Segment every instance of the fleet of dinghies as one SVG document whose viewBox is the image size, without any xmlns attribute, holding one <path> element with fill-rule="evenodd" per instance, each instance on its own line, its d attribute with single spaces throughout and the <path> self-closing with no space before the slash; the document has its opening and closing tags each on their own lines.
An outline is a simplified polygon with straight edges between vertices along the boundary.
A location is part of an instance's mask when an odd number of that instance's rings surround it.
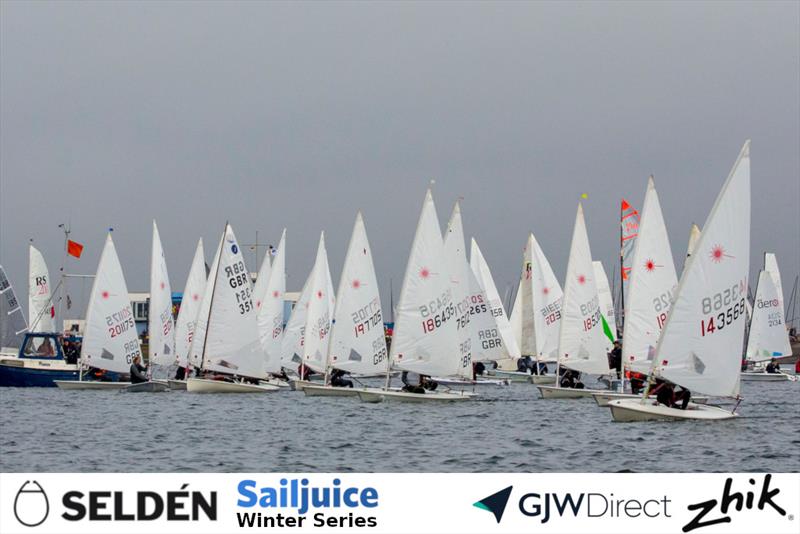
<svg viewBox="0 0 800 534">
<path fill-rule="evenodd" d="M 286 300 L 286 229 L 282 231 L 278 246 L 265 256 L 253 284 L 233 228 L 227 222 L 208 268 L 201 239 L 197 245 L 175 319 L 166 258 L 155 220 L 152 228 L 146 381 L 125 381 L 143 355 L 123 274 L 110 231 L 98 264 L 88 304 L 79 361 L 43 383 L 28 384 L 13 373 L 44 373 L 30 361 L 63 359 L 62 353 L 31 353 L 31 332 L 49 333 L 56 341 L 55 291 L 42 253 L 29 245 L 29 293 L 27 322 L 5 273 L 0 266 L 0 384 L 5 385 L 56 385 L 63 389 L 115 389 L 131 392 L 185 390 L 190 393 L 263 393 L 294 389 L 313 397 L 357 397 L 364 402 L 452 402 L 473 399 L 479 386 L 503 386 L 513 382 L 533 382 L 544 399 L 593 399 L 618 421 L 681 420 L 722 420 L 738 416 L 735 410 L 704 403 L 712 396 L 738 400 L 741 381 L 794 381 L 797 377 L 771 369 L 766 362 L 793 354 L 785 324 L 782 284 L 775 254 L 765 253 L 752 307 L 748 300 L 750 237 L 750 143 L 746 142 L 703 227 L 692 225 L 683 271 L 679 280 L 653 176 L 649 178 L 640 215 L 623 199 L 620 240 L 622 308 L 615 308 L 614 292 L 602 263 L 593 259 L 583 205 L 578 203 L 563 289 L 535 235 L 530 233 L 523 251 L 521 271 L 511 314 L 505 310 L 488 264 L 475 239 L 471 239 L 468 258 L 460 202 L 456 202 L 443 234 L 430 188 L 426 193 L 414 235 L 396 310 L 391 345 L 388 349 L 378 281 L 363 215 L 357 213 L 336 292 L 331 278 L 324 232 L 320 234 L 315 260 L 287 322 L 284 312 Z M 692 391 L 684 405 L 662 401 L 664 387 Z M 586 388 L 583 382 L 593 375 L 607 388 Z M 400 372 L 403 386 L 392 386 L 392 379 Z"/>
</svg>

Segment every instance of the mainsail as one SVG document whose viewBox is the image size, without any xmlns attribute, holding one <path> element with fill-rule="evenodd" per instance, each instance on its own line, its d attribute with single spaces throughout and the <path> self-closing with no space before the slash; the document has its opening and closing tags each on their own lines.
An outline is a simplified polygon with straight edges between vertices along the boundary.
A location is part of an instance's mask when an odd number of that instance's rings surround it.
<svg viewBox="0 0 800 534">
<path fill-rule="evenodd" d="M 305 338 L 303 363 L 315 371 L 323 373 L 327 371 L 331 324 L 335 303 L 334 291 L 330 273 L 325 244 L 324 231 L 320 237 L 315 263 L 310 279 L 310 292 L 308 312 L 306 319 Z"/>
<path fill-rule="evenodd" d="M 598 296 L 602 316 L 604 332 L 612 343 L 616 338 L 617 326 L 613 300 L 609 283 L 604 267 L 600 261 L 593 261 L 594 274 L 598 289 Z"/>
<path fill-rule="evenodd" d="M 153 220 L 150 275 L 150 293 L 148 321 L 149 345 L 148 343 L 149 360 L 150 364 L 169 365 L 175 361 L 175 331 L 172 307 L 171 288 L 166 263 L 158 229 L 155 221 Z"/>
<path fill-rule="evenodd" d="M 199 239 L 184 289 L 175 329 L 175 360 L 178 366 L 184 367 L 188 365 L 190 352 L 201 303 L 205 290 L 207 279 L 206 275 L 203 242 Z"/>
<path fill-rule="evenodd" d="M 121 265 L 110 232 L 101 255 L 89 300 L 81 352 L 81 361 L 83 365 L 120 373 L 128 373 L 133 359 L 141 354 L 140 346 L 129 297 Z"/>
<path fill-rule="evenodd" d="M 762 270 L 759 276 L 746 350 L 746 358 L 751 361 L 756 362 L 768 360 L 774 357 L 789 356 L 792 352 L 785 322 L 783 305 L 772 273 L 766 270 Z"/>
<path fill-rule="evenodd" d="M 15 354 L 23 342 L 24 335 L 28 330 L 24 314 L 20 306 L 19 302 L 2 265 L 0 265 L 0 349 L 12 349 Z"/>
<path fill-rule="evenodd" d="M 257 316 L 258 328 L 261 345 L 264 356 L 264 369 L 266 373 L 280 374 L 281 368 L 281 345 L 283 337 L 284 301 L 286 286 L 285 257 L 285 249 L 286 229 L 282 233 L 271 269 L 269 278 Z"/>
<path fill-rule="evenodd" d="M 30 244 L 29 249 L 29 318 L 30 332 L 55 332 L 55 314 L 52 296 L 52 289 L 48 269 L 43 256 L 39 250 Z"/>
<path fill-rule="evenodd" d="M 745 327 L 745 304 L 747 296 L 750 247 L 750 142 L 746 141 L 703 227 L 701 236 L 680 280 L 673 303 L 656 350 L 654 373 L 695 393 L 718 396 L 736 396 L 739 390 L 740 357 Z"/>
<path fill-rule="evenodd" d="M 462 366 L 457 338 L 456 320 L 457 316 L 450 278 L 446 265 L 441 232 L 431 191 L 428 189 L 416 230 L 395 315 L 396 320 L 390 355 L 394 367 L 427 375 L 446 376 L 458 375 Z"/>
<path fill-rule="evenodd" d="M 337 294 L 330 345 L 330 365 L 336 368 L 362 374 L 371 374 L 386 371 L 388 367 L 388 359 L 379 291 L 370 248 L 362 215 L 358 212 L 348 247 Z"/>
<path fill-rule="evenodd" d="M 623 340 L 623 362 L 625 366 L 639 372 L 648 372 L 651 366 L 659 336 L 667 319 L 677 284 L 677 277 L 667 231 L 653 179 L 649 178 L 639 228 L 639 234 L 633 259 L 626 308 L 625 334 Z"/>
<path fill-rule="evenodd" d="M 559 365 L 578 371 L 597 374 L 607 373 L 609 369 L 607 354 L 611 344 L 602 327 L 602 317 L 588 237 L 585 224 L 582 205 L 579 204 L 576 216 L 569 257 L 564 292 L 559 337 Z"/>
</svg>

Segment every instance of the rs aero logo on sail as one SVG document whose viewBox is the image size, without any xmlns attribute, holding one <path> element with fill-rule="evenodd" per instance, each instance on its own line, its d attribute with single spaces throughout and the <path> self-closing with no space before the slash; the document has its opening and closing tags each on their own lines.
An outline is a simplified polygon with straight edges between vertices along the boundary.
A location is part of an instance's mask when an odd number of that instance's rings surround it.
<svg viewBox="0 0 800 534">
<path fill-rule="evenodd" d="M 26 481 L 20 488 L 14 500 L 14 513 L 17 520 L 20 524 L 29 527 L 35 527 L 41 525 L 47 518 L 49 514 L 49 501 L 47 495 L 38 482 L 34 481 Z"/>
</svg>

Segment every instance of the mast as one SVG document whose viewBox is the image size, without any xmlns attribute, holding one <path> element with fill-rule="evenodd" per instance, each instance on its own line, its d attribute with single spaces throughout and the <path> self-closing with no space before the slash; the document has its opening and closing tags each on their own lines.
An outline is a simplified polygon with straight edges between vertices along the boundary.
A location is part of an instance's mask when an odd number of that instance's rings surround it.
<svg viewBox="0 0 800 534">
<path fill-rule="evenodd" d="M 624 279 L 625 275 L 624 262 L 624 237 L 622 220 L 623 222 L 623 205 L 624 199 L 620 204 L 620 226 L 619 230 L 620 240 L 619 252 L 620 261 L 619 259 L 620 271 L 620 314 L 618 321 L 620 330 L 624 332 L 624 319 L 625 321 L 624 302 L 625 284 Z"/>
</svg>

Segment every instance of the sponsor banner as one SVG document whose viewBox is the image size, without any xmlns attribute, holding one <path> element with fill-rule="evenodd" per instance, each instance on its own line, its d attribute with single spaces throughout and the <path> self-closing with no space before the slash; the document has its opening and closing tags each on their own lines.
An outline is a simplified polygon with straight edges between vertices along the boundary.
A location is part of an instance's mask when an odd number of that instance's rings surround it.
<svg viewBox="0 0 800 534">
<path fill-rule="evenodd" d="M 606 474 L 600 473 L 534 474 L 127 474 L 3 473 L 0 477 L 0 532 L 7 533 L 216 533 L 279 531 L 283 532 L 468 533 L 649 533 L 795 533 L 799 532 L 800 474 Z"/>
</svg>

